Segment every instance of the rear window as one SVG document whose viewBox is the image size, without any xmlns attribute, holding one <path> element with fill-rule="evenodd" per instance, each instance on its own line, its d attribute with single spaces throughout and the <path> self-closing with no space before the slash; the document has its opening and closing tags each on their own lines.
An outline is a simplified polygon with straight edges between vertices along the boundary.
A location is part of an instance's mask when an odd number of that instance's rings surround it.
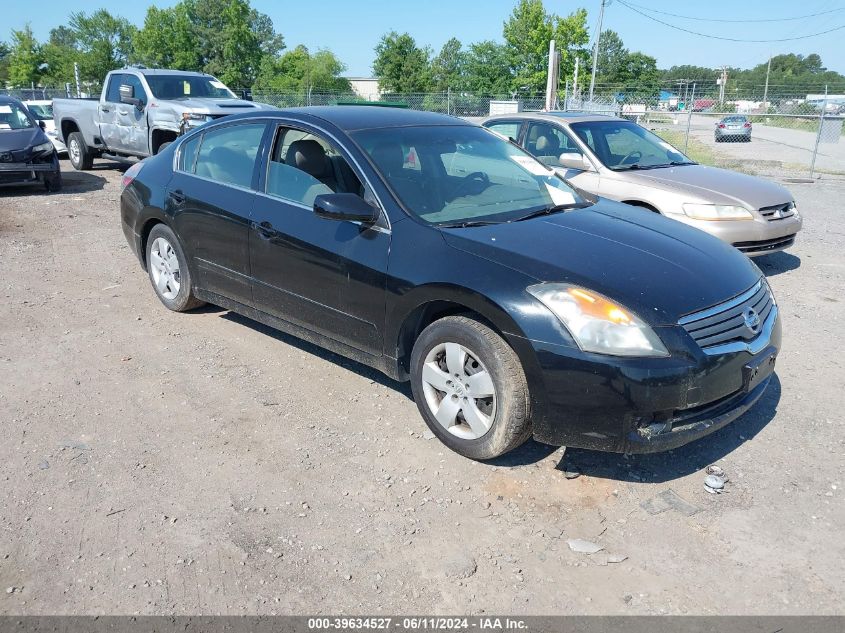
<svg viewBox="0 0 845 633">
<path fill-rule="evenodd" d="M 264 122 L 257 124 L 238 124 L 208 131 L 204 134 L 196 160 L 195 174 L 219 182 L 247 188 L 251 186 L 254 167 L 259 147 L 265 128 Z"/>
</svg>

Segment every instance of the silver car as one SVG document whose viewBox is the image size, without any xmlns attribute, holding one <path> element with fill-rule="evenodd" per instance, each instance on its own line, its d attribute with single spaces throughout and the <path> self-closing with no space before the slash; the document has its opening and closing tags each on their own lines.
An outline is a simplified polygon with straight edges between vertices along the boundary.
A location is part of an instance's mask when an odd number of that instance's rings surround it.
<svg viewBox="0 0 845 633">
<path fill-rule="evenodd" d="M 714 142 L 729 141 L 742 141 L 751 142 L 752 126 L 751 122 L 745 115 L 729 115 L 724 117 L 715 123 L 714 138 Z"/>
<path fill-rule="evenodd" d="M 750 256 L 763 255 L 791 247 L 803 223 L 792 195 L 782 186 L 762 179 L 727 170 L 697 164 L 671 145 L 641 126 L 621 118 L 589 113 L 549 112 L 512 114 L 490 118 L 483 122 L 484 126 L 513 140 L 576 186 L 601 196 L 647 209 L 696 227 L 722 239 Z"/>
</svg>

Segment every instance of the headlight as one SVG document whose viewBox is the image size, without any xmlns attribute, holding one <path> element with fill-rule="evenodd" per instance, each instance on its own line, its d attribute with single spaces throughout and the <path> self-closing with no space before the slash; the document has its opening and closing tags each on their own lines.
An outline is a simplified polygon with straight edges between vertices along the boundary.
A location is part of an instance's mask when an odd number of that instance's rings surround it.
<svg viewBox="0 0 845 633">
<path fill-rule="evenodd" d="M 641 356 L 664 357 L 670 354 L 653 330 L 634 314 L 595 292 L 565 283 L 549 283 L 530 286 L 527 291 L 545 305 L 565 326 L 583 351 L 620 356 Z"/>
<path fill-rule="evenodd" d="M 209 115 L 201 113 L 183 112 L 182 116 L 185 121 L 187 125 L 201 125 L 214 119 Z"/>
<path fill-rule="evenodd" d="M 741 206 L 701 204 L 683 204 L 684 213 L 689 217 L 700 220 L 752 220 L 753 216 L 748 210 Z"/>
<path fill-rule="evenodd" d="M 33 153 L 37 154 L 54 150 L 52 143 L 48 142 L 46 143 L 40 144 L 34 147 L 33 148 Z"/>
<path fill-rule="evenodd" d="M 796 217 L 800 217 L 800 216 L 797 204 L 795 201 L 792 201 L 789 206 L 787 210 L 792 212 Z"/>
</svg>

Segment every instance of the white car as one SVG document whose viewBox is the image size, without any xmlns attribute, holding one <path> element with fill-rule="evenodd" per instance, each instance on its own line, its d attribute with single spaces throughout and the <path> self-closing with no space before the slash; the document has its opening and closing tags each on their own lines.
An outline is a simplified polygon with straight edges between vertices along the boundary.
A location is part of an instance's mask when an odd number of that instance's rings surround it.
<svg viewBox="0 0 845 633">
<path fill-rule="evenodd" d="M 44 122 L 44 130 L 47 136 L 55 148 L 58 154 L 67 154 L 67 147 L 56 131 L 55 123 L 53 117 L 53 109 L 51 100 L 32 100 L 23 102 L 26 107 L 37 121 Z"/>
</svg>

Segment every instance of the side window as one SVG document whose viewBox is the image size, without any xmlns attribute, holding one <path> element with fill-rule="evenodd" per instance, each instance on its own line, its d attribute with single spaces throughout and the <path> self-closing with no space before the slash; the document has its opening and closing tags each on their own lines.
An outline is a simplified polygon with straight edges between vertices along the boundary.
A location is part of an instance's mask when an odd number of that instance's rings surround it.
<svg viewBox="0 0 845 633">
<path fill-rule="evenodd" d="M 196 162 L 195 174 L 223 183 L 247 187 L 251 187 L 253 171 L 259 147 L 265 128 L 264 122 L 254 124 L 237 124 L 207 131 L 203 136 Z"/>
<path fill-rule="evenodd" d="M 198 149 L 202 138 L 202 134 L 197 134 L 194 138 L 182 143 L 179 151 L 178 168 L 180 171 L 184 171 L 190 173 L 194 172 L 195 161 Z"/>
<path fill-rule="evenodd" d="M 141 100 L 142 104 L 146 106 L 147 102 L 147 96 L 146 91 L 140 80 L 136 75 L 127 74 L 123 75 L 123 79 L 121 83 L 132 86 L 134 89 L 134 93 L 135 97 Z M 119 101 L 119 94 L 118 99 Z"/>
<path fill-rule="evenodd" d="M 266 183 L 266 194 L 292 201 L 310 207 L 318 195 L 332 193 L 353 193 L 365 198 L 364 187 L 350 166 L 338 151 L 324 139 L 309 132 L 290 128 L 280 127 L 277 132 L 268 168 Z"/>
<path fill-rule="evenodd" d="M 119 88 L 124 79 L 125 75 L 118 73 L 113 73 L 109 79 L 109 83 L 107 87 L 106 98 L 106 102 L 116 103 L 120 102 Z"/>
<path fill-rule="evenodd" d="M 530 123 L 526 139 L 526 149 L 543 163 L 549 165 L 557 165 L 560 154 L 565 153 L 580 153 L 581 151 L 572 139 L 562 130 L 556 126 L 544 123 Z"/>
<path fill-rule="evenodd" d="M 491 130 L 496 132 L 515 141 L 517 141 L 519 137 L 520 122 L 497 122 L 486 127 Z"/>
</svg>

